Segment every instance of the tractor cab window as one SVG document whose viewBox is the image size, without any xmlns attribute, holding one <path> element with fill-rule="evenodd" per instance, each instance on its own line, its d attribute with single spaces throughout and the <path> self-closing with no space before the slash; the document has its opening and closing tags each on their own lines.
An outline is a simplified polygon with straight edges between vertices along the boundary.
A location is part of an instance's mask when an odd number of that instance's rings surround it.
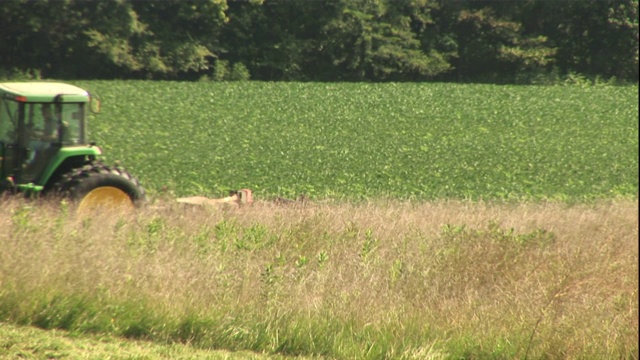
<svg viewBox="0 0 640 360">
<path fill-rule="evenodd" d="M 24 156 L 23 151 L 19 146 L 22 140 L 20 136 L 23 126 L 22 120 L 24 113 L 24 104 L 5 97 L 0 99 L 0 170 L 1 174 L 0 182 L 8 178 L 13 178 L 16 174 L 16 170 L 22 163 Z M 3 183 L 0 183 L 1 188 Z"/>
<path fill-rule="evenodd" d="M 61 105 L 60 106 L 60 132 L 62 143 L 67 145 L 84 144 L 85 142 L 85 136 L 84 121 L 85 113 L 84 115 L 85 108 L 83 103 L 66 103 Z"/>
<path fill-rule="evenodd" d="M 17 102 L 6 99 L 0 99 L 0 142 L 7 144 L 16 143 L 16 138 L 15 138 L 17 126 L 18 108 L 19 104 Z"/>
<path fill-rule="evenodd" d="M 27 107 L 27 118 L 28 116 L 27 127 L 28 135 L 31 141 L 40 141 L 46 143 L 56 142 L 59 138 L 58 134 L 59 120 L 59 111 L 51 104 L 46 103 L 44 104 L 29 104 Z"/>
<path fill-rule="evenodd" d="M 68 145 L 80 144 L 84 142 L 84 131 L 83 127 L 84 107 L 81 103 L 39 103 L 35 104 L 29 104 L 27 110 L 27 127 L 29 135 L 31 141 L 39 141 L 45 143 L 60 143 Z"/>
</svg>

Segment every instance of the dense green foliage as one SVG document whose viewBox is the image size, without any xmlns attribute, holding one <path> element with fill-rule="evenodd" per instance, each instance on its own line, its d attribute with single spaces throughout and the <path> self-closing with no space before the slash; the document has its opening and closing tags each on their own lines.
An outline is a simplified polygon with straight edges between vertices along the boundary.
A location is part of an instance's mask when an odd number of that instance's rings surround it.
<svg viewBox="0 0 640 360">
<path fill-rule="evenodd" d="M 555 199 L 570 200 L 638 196 L 638 87 L 590 86 L 515 86 L 438 84 L 288 83 L 245 82 L 240 83 L 129 81 L 86 81 L 75 83 L 100 95 L 103 101 L 103 112 L 91 119 L 91 135 L 105 151 L 108 161 L 121 160 L 153 194 L 164 188 L 178 195 L 209 194 L 219 196 L 231 189 L 251 188 L 261 197 L 306 195 L 315 198 L 361 198 L 365 197 L 491 199 Z"/>
<path fill-rule="evenodd" d="M 89 1 L 75 0 L 5 0 L 0 2 L 0 77 L 30 77 L 92 79 L 167 79 L 190 80 L 202 78 L 222 80 L 362 81 L 464 81 L 500 83 L 532 83 L 549 82 L 573 74 L 632 82 L 638 82 L 638 0 L 509 1 L 445 0 L 253 0 L 249 1 L 195 0 L 138 1 L 130 0 Z"/>
</svg>

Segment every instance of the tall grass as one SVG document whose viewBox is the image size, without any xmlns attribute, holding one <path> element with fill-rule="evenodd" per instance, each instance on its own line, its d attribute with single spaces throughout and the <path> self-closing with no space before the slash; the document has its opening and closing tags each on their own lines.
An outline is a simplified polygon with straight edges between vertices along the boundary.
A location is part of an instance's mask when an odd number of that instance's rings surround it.
<svg viewBox="0 0 640 360">
<path fill-rule="evenodd" d="M 213 209 L 184 207 L 162 200 L 133 214 L 104 214 L 91 218 L 78 218 L 63 205 L 5 201 L 0 209 L 0 321 L 85 332 L 97 332 L 169 343 L 187 343 L 200 347 L 344 359 L 543 358 L 638 358 L 638 200 L 619 201 L 570 206 L 558 203 L 510 204 L 450 202 L 416 203 L 394 201 L 360 204 L 309 203 L 286 206 L 262 202 L 240 208 Z"/>
</svg>

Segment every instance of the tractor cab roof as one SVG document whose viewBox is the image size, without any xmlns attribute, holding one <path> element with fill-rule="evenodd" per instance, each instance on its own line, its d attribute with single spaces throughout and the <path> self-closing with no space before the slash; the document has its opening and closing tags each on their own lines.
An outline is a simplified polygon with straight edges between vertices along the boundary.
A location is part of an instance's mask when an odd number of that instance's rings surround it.
<svg viewBox="0 0 640 360">
<path fill-rule="evenodd" d="M 56 82 L 4 82 L 0 84 L 0 97 L 4 97 L 15 98 L 15 100 L 23 102 L 88 102 L 90 99 L 87 91 L 75 86 L 68 84 Z"/>
</svg>

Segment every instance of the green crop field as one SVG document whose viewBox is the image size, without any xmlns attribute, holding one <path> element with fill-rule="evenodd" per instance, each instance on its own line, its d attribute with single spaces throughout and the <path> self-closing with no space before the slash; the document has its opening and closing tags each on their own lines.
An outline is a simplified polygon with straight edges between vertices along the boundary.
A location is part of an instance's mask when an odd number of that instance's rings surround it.
<svg viewBox="0 0 640 360">
<path fill-rule="evenodd" d="M 91 118 L 91 135 L 104 150 L 108 162 L 119 161 L 140 179 L 151 194 L 165 191 L 177 195 L 221 195 L 232 189 L 251 188 L 258 197 L 296 197 L 301 194 L 314 198 L 355 199 L 378 197 L 430 200 L 434 199 L 581 200 L 599 198 L 638 197 L 638 86 L 552 86 L 548 87 L 438 84 L 334 84 L 308 83 L 108 81 L 83 81 L 74 83 L 99 95 L 103 103 L 102 113 Z"/>
<path fill-rule="evenodd" d="M 65 202 L 38 202 L 1 198 L 0 217 L 0 358 L 221 359 L 434 359 L 638 359 L 638 86 L 558 86 L 550 87 L 432 84 L 350 84 L 87 81 L 74 83 L 101 96 L 103 113 L 91 117 L 91 132 L 109 163 L 118 161 L 139 178 L 155 200 L 132 213 L 99 213 L 94 217 L 77 216 Z M 194 195 L 218 196 L 237 188 L 253 188 L 257 199 L 251 206 L 191 207 L 174 202 L 173 196 Z M 270 200 L 273 196 L 296 197 L 302 193 L 315 200 L 287 206 Z"/>
</svg>

